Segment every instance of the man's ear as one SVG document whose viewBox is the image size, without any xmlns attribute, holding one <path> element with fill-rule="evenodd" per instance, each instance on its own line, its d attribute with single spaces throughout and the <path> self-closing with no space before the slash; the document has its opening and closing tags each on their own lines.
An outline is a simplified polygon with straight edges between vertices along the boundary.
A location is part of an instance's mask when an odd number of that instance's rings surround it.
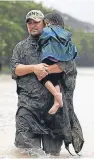
<svg viewBox="0 0 94 159">
<path fill-rule="evenodd" d="M 49 26 L 50 24 L 49 20 L 45 19 L 44 22 L 45 26 Z"/>
</svg>

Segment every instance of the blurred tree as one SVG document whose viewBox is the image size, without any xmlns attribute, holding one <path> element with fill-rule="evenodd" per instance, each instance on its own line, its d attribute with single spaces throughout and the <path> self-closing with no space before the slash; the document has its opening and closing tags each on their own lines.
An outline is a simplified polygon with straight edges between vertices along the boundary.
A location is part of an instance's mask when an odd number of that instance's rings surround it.
<svg viewBox="0 0 94 159">
<path fill-rule="evenodd" d="M 3 2 L 5 1 L 0 1 L 0 57 L 4 57 L 1 59 L 5 59 L 5 63 L 8 64 L 9 62 L 10 57 L 12 53 L 12 50 L 16 43 L 17 43 L 21 40 L 25 39 L 27 36 L 27 31 L 25 22 L 25 18 L 26 14 L 29 10 L 36 9 L 36 8 L 41 10 L 45 13 L 47 13 L 51 10 L 43 7 L 41 3 L 38 4 L 33 1 L 24 2 L 22 1 L 9 1 Z"/>
</svg>

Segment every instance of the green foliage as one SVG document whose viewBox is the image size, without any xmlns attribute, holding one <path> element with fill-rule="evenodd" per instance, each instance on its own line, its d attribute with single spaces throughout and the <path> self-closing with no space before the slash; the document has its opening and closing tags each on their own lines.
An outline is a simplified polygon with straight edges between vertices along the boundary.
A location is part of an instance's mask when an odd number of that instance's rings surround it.
<svg viewBox="0 0 94 159">
<path fill-rule="evenodd" d="M 21 40 L 25 39 L 27 35 L 27 31 L 25 21 L 25 17 L 28 11 L 36 8 L 41 10 L 45 13 L 47 13 L 51 10 L 43 7 L 41 3 L 36 3 L 33 1 L 5 1 L 0 1 L 0 56 L 3 56 L 10 57 L 12 53 L 13 48 L 16 44 L 18 42 Z"/>
<path fill-rule="evenodd" d="M 81 30 L 70 30 L 72 33 L 72 38 L 77 47 L 80 54 L 86 54 L 84 53 L 94 54 L 94 33 L 88 33 Z"/>
</svg>

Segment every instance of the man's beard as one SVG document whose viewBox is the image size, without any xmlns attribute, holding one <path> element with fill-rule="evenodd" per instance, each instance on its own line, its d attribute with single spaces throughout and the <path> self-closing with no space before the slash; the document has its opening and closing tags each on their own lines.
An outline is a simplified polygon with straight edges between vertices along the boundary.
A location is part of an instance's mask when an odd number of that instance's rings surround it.
<svg viewBox="0 0 94 159">
<path fill-rule="evenodd" d="M 40 31 L 39 33 L 36 29 L 35 31 L 31 31 L 30 34 L 33 36 L 40 36 Z"/>
</svg>

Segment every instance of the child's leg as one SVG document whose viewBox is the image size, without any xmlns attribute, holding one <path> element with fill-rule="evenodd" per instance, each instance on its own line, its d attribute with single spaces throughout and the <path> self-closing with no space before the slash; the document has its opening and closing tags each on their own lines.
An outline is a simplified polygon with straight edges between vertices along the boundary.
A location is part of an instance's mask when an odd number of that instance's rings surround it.
<svg viewBox="0 0 94 159">
<path fill-rule="evenodd" d="M 55 97 L 54 98 L 54 104 L 48 112 L 50 114 L 55 114 L 60 107 L 60 105 L 57 101 Z"/>
<path fill-rule="evenodd" d="M 47 89 L 51 92 L 54 97 L 54 104 L 50 110 L 49 113 L 51 114 L 55 114 L 59 107 L 62 107 L 63 105 L 62 97 L 62 93 L 60 92 L 60 88 L 58 84 L 58 80 L 61 78 L 61 74 L 63 73 L 56 73 L 52 74 L 48 74 L 45 78 L 41 80 L 41 83 L 44 84 Z M 43 62 L 49 65 L 51 65 L 55 63 L 57 63 L 49 59 L 45 59 Z"/>
<path fill-rule="evenodd" d="M 62 98 L 62 93 L 60 93 L 60 89 L 58 85 L 58 87 L 53 85 L 52 82 L 48 81 L 45 83 L 45 86 L 53 95 L 56 99 L 60 106 L 62 107 L 63 103 Z"/>
<path fill-rule="evenodd" d="M 55 114 L 60 107 L 60 105 L 57 100 L 55 96 L 54 97 L 54 104 L 50 110 L 49 109 L 49 114 Z M 55 85 L 56 90 L 60 93 L 60 88 L 58 84 L 56 87 Z M 62 102 L 62 107 L 63 105 L 63 100 Z M 61 95 L 61 97 L 62 97 L 62 96 Z"/>
</svg>

